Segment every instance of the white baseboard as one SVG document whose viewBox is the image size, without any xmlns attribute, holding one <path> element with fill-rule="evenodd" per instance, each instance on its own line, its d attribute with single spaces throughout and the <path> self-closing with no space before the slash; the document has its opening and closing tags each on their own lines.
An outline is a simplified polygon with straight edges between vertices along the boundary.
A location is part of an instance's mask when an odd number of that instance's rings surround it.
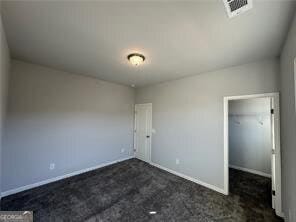
<svg viewBox="0 0 296 222">
<path fill-rule="evenodd" d="M 156 167 L 161 169 L 178 176 L 193 182 L 210 189 L 216 191 L 225 195 L 227 195 L 227 192 L 225 190 L 210 184 L 204 182 L 199 180 L 183 174 L 167 168 L 155 163 L 151 162 L 150 163 L 150 164 Z"/>
<path fill-rule="evenodd" d="M 70 177 L 84 173 L 104 167 L 110 165 L 127 160 L 135 157 L 131 156 L 128 156 L 130 157 L 122 158 L 117 160 L 104 163 L 91 167 L 73 172 L 65 175 L 59 176 L 45 180 L 35 183 L 23 186 L 13 189 L 2 192 L 1 193 L 1 197 L 3 197 L 17 193 L 23 191 L 37 187 L 50 183 L 64 179 Z"/>
<path fill-rule="evenodd" d="M 229 168 L 232 168 L 238 170 L 244 171 L 250 173 L 255 174 L 266 177 L 271 178 L 271 174 L 269 174 L 259 171 L 251 169 L 241 167 L 233 165 L 229 165 Z"/>
</svg>

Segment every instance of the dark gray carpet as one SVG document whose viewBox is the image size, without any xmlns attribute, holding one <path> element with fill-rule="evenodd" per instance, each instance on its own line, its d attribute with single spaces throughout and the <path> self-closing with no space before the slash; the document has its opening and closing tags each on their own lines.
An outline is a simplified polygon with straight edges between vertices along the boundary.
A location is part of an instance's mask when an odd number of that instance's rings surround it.
<svg viewBox="0 0 296 222">
<path fill-rule="evenodd" d="M 70 178 L 10 196 L 3 198 L 1 205 L 3 210 L 34 210 L 34 221 L 100 221 L 104 222 L 111 221 L 201 221 L 207 222 L 212 221 L 269 221 L 283 221 L 274 215 L 270 205 L 270 179 L 230 169 L 230 195 L 226 196 L 181 178 L 168 173 L 136 159 L 132 159 L 120 163 Z M 150 215 L 149 211 L 156 211 L 156 215 Z"/>
</svg>

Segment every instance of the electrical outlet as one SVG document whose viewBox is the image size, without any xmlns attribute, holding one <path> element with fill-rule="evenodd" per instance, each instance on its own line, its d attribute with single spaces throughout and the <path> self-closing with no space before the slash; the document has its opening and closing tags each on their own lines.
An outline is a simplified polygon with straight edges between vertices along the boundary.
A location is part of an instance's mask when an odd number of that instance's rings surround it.
<svg viewBox="0 0 296 222">
<path fill-rule="evenodd" d="M 176 162 L 176 164 L 179 165 L 180 163 L 180 161 L 177 157 Z"/>
<path fill-rule="evenodd" d="M 121 153 L 124 153 L 125 151 L 125 149 L 123 147 L 121 150 Z"/>
<path fill-rule="evenodd" d="M 49 168 L 50 170 L 54 170 L 55 168 L 55 163 L 50 163 Z"/>
</svg>

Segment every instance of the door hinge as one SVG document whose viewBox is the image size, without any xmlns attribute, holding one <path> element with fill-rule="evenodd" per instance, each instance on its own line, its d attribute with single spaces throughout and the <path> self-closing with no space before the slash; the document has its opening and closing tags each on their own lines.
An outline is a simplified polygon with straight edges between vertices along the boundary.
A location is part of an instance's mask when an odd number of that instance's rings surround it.
<svg viewBox="0 0 296 222">
<path fill-rule="evenodd" d="M 275 190 L 272 190 L 272 195 L 275 196 L 276 192 L 275 194 Z"/>
<path fill-rule="evenodd" d="M 275 149 L 272 149 L 271 152 L 273 154 L 275 154 Z"/>
<path fill-rule="evenodd" d="M 271 114 L 274 114 L 274 109 L 271 109 Z"/>
</svg>

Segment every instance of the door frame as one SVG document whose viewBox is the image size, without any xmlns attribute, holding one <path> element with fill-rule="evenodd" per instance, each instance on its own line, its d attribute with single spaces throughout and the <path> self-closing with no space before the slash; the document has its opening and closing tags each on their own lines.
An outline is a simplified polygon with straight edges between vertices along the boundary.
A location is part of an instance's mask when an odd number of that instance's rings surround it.
<svg viewBox="0 0 296 222">
<path fill-rule="evenodd" d="M 142 104 L 135 104 L 134 113 L 134 145 L 133 143 L 134 149 L 134 157 L 140 159 L 136 155 L 137 148 L 136 145 L 136 136 L 137 130 L 136 132 L 137 115 L 136 110 L 138 105 L 139 106 L 146 106 L 150 108 L 151 110 L 151 115 L 149 123 L 148 121 L 149 129 L 149 134 L 150 138 L 148 147 L 149 151 L 148 152 L 149 154 L 147 163 L 151 163 L 151 156 L 152 148 L 151 150 L 152 142 L 152 103 L 144 103 Z M 146 161 L 141 159 L 142 161 Z"/>
<path fill-rule="evenodd" d="M 274 120 L 274 135 L 275 163 L 275 171 L 276 183 L 275 188 L 276 192 L 275 201 L 275 211 L 277 215 L 283 217 L 282 207 L 281 194 L 282 190 L 281 189 L 281 163 L 280 130 L 280 114 L 279 93 L 277 92 L 271 93 L 257 94 L 248 95 L 228 96 L 224 97 L 224 192 L 227 196 L 229 193 L 229 134 L 228 119 L 228 115 L 229 101 L 234 100 L 248 99 L 257 98 L 273 98 Z"/>
</svg>

